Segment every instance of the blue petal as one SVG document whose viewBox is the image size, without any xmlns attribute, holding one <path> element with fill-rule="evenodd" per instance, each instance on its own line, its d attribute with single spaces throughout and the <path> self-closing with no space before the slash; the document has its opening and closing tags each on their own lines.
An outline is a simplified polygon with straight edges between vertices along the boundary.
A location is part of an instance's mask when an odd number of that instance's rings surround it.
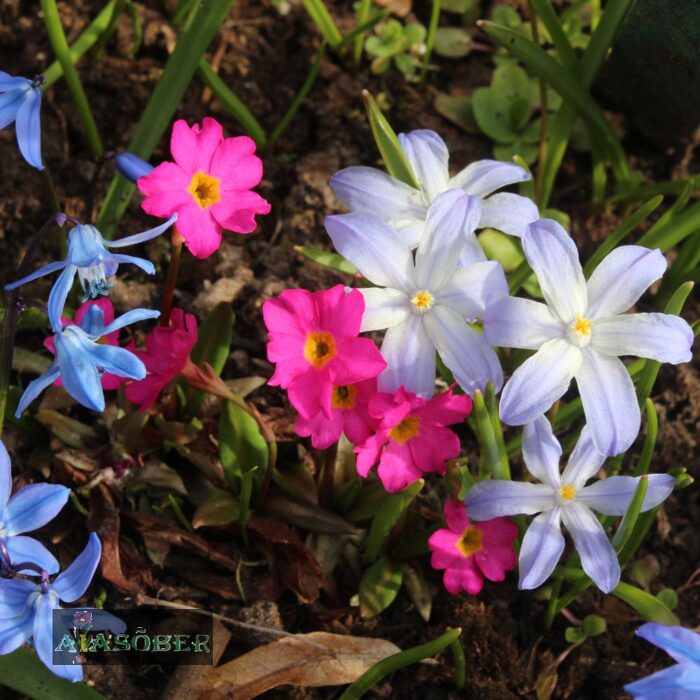
<svg viewBox="0 0 700 700">
<path fill-rule="evenodd" d="M 73 602 L 82 596 L 89 585 L 93 577 L 101 556 L 101 543 L 94 531 L 90 536 L 88 543 L 82 552 L 64 572 L 60 574 L 50 586 L 58 595 L 60 599 L 66 602 Z"/>
<path fill-rule="evenodd" d="M 74 265 L 71 264 L 66 266 L 62 273 L 58 277 L 51 290 L 48 300 L 48 315 L 51 326 L 54 333 L 61 331 L 63 327 L 62 316 L 66 301 L 72 287 L 77 269 Z"/>
<path fill-rule="evenodd" d="M 0 579 L 0 628 L 5 627 L 5 621 L 19 616 L 26 612 L 29 596 L 38 590 L 38 585 L 33 582 L 23 579 L 16 578 L 12 579 Z"/>
<path fill-rule="evenodd" d="M 132 153 L 128 152 L 119 153 L 115 158 L 115 163 L 118 171 L 127 179 L 135 184 L 139 178 L 149 175 L 153 171 L 154 166 Z"/>
<path fill-rule="evenodd" d="M 136 308 L 120 316 L 102 330 L 102 336 L 108 335 L 113 332 L 133 323 L 158 318 L 160 315 L 160 311 L 142 308 Z"/>
<path fill-rule="evenodd" d="M 551 510 L 540 514 L 533 520 L 525 534 L 521 546 L 519 558 L 519 589 L 526 590 L 537 588 L 549 578 L 561 556 L 565 546 L 565 542 L 560 527 L 561 510 L 556 507 Z"/>
<path fill-rule="evenodd" d="M 54 484 L 40 483 L 26 486 L 14 495 L 10 500 L 3 516 L 6 533 L 11 536 L 32 531 L 41 527 L 50 521 L 60 512 L 67 501 L 71 490 L 64 486 Z"/>
<path fill-rule="evenodd" d="M 15 121 L 18 111 L 22 104 L 25 98 L 25 90 L 21 89 L 15 89 L 0 96 L 0 129 L 4 128 Z"/>
<path fill-rule="evenodd" d="M 149 230 L 120 239 L 114 240 L 103 240 L 104 246 L 112 248 L 125 247 L 148 241 L 157 237 L 163 233 L 172 225 L 177 221 L 177 214 L 175 213 L 164 223 Z"/>
<path fill-rule="evenodd" d="M 506 186 L 530 180 L 531 176 L 525 169 L 513 164 L 492 160 L 481 160 L 472 163 L 454 176 L 449 183 L 449 187 L 456 187 L 464 189 L 467 193 L 479 197 L 485 197 L 496 190 Z"/>
<path fill-rule="evenodd" d="M 560 488 L 560 459 L 563 451 L 560 444 L 554 435 L 551 424 L 545 416 L 541 416 L 531 423 L 527 424 L 524 429 L 522 447 L 523 458 L 528 471 L 540 481 L 550 485 L 554 488 Z"/>
<path fill-rule="evenodd" d="M 7 291 L 11 291 L 21 286 L 39 278 L 45 276 L 63 268 L 67 265 L 67 261 L 58 261 L 47 264 L 34 272 L 12 283 L 5 285 L 4 289 Z"/>
<path fill-rule="evenodd" d="M 79 325 L 85 332 L 88 336 L 97 337 L 101 337 L 104 333 L 105 324 L 104 313 L 101 307 L 97 304 L 90 304 Z"/>
<path fill-rule="evenodd" d="M 636 635 L 645 639 L 665 651 L 678 662 L 692 662 L 700 666 L 700 634 L 680 626 L 669 626 L 656 623 L 646 623 L 636 631 Z"/>
<path fill-rule="evenodd" d="M 53 646 L 53 612 L 54 608 L 58 607 L 58 600 L 55 593 L 50 592 L 47 594 L 43 594 L 39 596 L 34 605 L 33 635 L 33 644 L 40 659 L 47 667 L 52 668 Z"/>
<path fill-rule="evenodd" d="M 700 690 L 700 668 L 692 664 L 676 664 L 637 681 L 624 686 L 625 691 L 631 694 L 635 700 L 697 700 Z"/>
<path fill-rule="evenodd" d="M 440 136 L 434 130 L 420 129 L 405 133 L 399 134 L 399 141 L 413 172 L 429 203 L 439 194 L 447 189 L 449 177 L 448 164 L 449 155 L 446 145 Z"/>
<path fill-rule="evenodd" d="M 555 497 L 553 488 L 545 484 L 537 484 L 504 480 L 490 480 L 476 483 L 467 493 L 465 502 L 469 516 L 475 520 L 487 520 L 498 517 L 525 514 L 531 515 L 552 509 L 555 504 Z"/>
<path fill-rule="evenodd" d="M 12 486 L 11 461 L 4 443 L 0 440 L 0 519 L 11 494 Z"/>
<path fill-rule="evenodd" d="M 42 391 L 52 384 L 59 376 L 60 372 L 57 362 L 53 362 L 46 373 L 34 380 L 28 385 L 19 402 L 15 415 L 16 418 L 19 418 L 30 403 L 40 395 Z"/>
<path fill-rule="evenodd" d="M 23 562 L 30 562 L 40 567 L 50 574 L 56 574 L 59 570 L 59 564 L 55 557 L 39 542 L 31 537 L 21 536 L 14 536 L 8 538 L 5 542 L 10 558 L 13 564 L 19 564 Z M 38 576 L 37 572 L 31 569 L 23 569 L 19 573 L 32 576 Z"/>
<path fill-rule="evenodd" d="M 68 252 L 67 261 L 72 264 L 80 268 L 86 268 L 100 263 L 107 252 L 103 245 L 104 241 L 100 233 L 94 226 L 90 225 L 78 224 L 71 229 L 68 235 Z"/>
<path fill-rule="evenodd" d="M 16 116 L 16 133 L 19 149 L 27 163 L 40 170 L 44 168 L 41 155 L 41 128 L 40 124 L 41 92 L 38 88 L 32 88 L 28 93 Z"/>
<path fill-rule="evenodd" d="M 112 374 L 122 377 L 138 380 L 145 378 L 146 374 L 146 369 L 143 363 L 135 354 L 124 348 L 103 344 L 96 344 L 89 349 L 97 366 Z"/>
<path fill-rule="evenodd" d="M 0 620 L 0 655 L 8 654 L 14 651 L 27 641 L 30 637 L 32 633 L 32 627 L 34 616 L 33 608 L 30 605 L 20 616 L 6 620 Z"/>
<path fill-rule="evenodd" d="M 55 342 L 56 356 L 59 367 L 64 388 L 76 401 L 90 409 L 100 412 L 104 411 L 105 404 L 100 375 L 92 357 L 89 351 L 91 342 L 83 332 L 74 326 L 70 326 L 64 331 L 55 335 Z"/>
<path fill-rule="evenodd" d="M 33 84 L 31 80 L 23 77 L 16 76 L 12 76 L 3 71 L 0 71 L 0 92 L 5 92 L 16 89 L 29 87 Z"/>
<path fill-rule="evenodd" d="M 605 515 L 625 515 L 641 477 L 619 476 L 613 476 L 598 481 L 593 484 L 582 489 L 577 495 L 577 500 L 594 510 Z M 675 480 L 670 474 L 655 474 L 647 476 L 648 486 L 642 506 L 642 511 L 647 511 L 663 502 L 673 491 Z"/>
<path fill-rule="evenodd" d="M 596 446 L 592 439 L 590 426 L 585 425 L 581 432 L 580 436 L 569 457 L 567 465 L 561 477 L 563 484 L 571 484 L 578 490 L 584 487 L 587 481 L 599 471 L 605 461 L 606 457 Z"/>
<path fill-rule="evenodd" d="M 479 223 L 479 228 L 493 228 L 508 234 L 522 238 L 527 230 L 527 226 L 540 218 L 538 209 L 534 202 L 526 197 L 510 193 L 498 193 L 481 201 L 481 219 Z"/>
<path fill-rule="evenodd" d="M 106 258 L 104 262 L 105 266 L 111 264 L 115 266 L 112 270 L 105 270 L 106 276 L 110 276 L 116 272 L 116 267 L 120 264 L 134 264 L 148 274 L 152 275 L 155 274 L 155 267 L 150 261 L 139 257 L 121 254 L 114 254 L 110 253 L 108 258 Z"/>
</svg>

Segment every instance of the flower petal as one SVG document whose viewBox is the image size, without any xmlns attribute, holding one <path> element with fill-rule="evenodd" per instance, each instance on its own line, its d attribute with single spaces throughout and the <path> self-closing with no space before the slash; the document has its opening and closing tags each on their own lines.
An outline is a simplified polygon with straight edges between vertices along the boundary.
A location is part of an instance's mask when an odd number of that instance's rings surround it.
<svg viewBox="0 0 700 700">
<path fill-rule="evenodd" d="M 489 480 L 476 483 L 467 493 L 465 500 L 468 515 L 473 520 L 487 520 L 498 517 L 525 514 L 531 515 L 550 510 L 555 506 L 554 488 L 546 484 L 538 484 L 500 480 Z"/>
<path fill-rule="evenodd" d="M 576 549 L 580 556 L 583 570 L 604 593 L 609 593 L 616 587 L 620 580 L 620 568 L 616 553 L 609 540 L 601 524 L 592 512 L 583 503 L 573 502 L 562 509 L 562 519 L 572 537 Z"/>
<path fill-rule="evenodd" d="M 574 321 L 576 317 L 585 315 L 587 308 L 587 293 L 585 280 L 574 241 L 560 224 L 550 219 L 542 219 L 530 225 L 522 240 L 525 256 L 536 275 L 547 304 L 561 322 L 568 324 Z"/>
<path fill-rule="evenodd" d="M 41 127 L 40 123 L 41 91 L 37 88 L 32 88 L 28 92 L 16 115 L 16 136 L 19 149 L 26 162 L 35 168 L 40 170 L 44 168 L 41 155 Z"/>
<path fill-rule="evenodd" d="M 424 328 L 421 316 L 412 313 L 407 320 L 388 329 L 385 335 L 381 348 L 382 353 L 387 362 L 387 367 L 378 378 L 378 389 L 383 392 L 393 392 L 402 386 L 407 390 L 428 399 L 434 394 L 436 362 L 435 348 Z"/>
<path fill-rule="evenodd" d="M 621 516 L 625 514 L 633 497 L 641 477 L 619 476 L 613 476 L 598 481 L 580 490 L 577 495 L 577 501 L 598 512 L 607 515 Z M 647 476 L 648 486 L 642 506 L 642 512 L 652 509 L 664 501 L 673 491 L 675 481 L 674 477 L 668 474 L 655 474 Z"/>
<path fill-rule="evenodd" d="M 639 433 L 641 417 L 634 386 L 627 370 L 621 360 L 601 354 L 588 347 L 582 351 L 583 361 L 575 372 L 578 389 L 582 400 L 587 423 L 590 428 L 592 440 L 600 451 L 610 457 L 625 451 L 630 447 Z"/>
<path fill-rule="evenodd" d="M 635 634 L 667 652 L 673 659 L 680 663 L 691 662 L 700 666 L 700 634 L 680 626 L 670 626 L 657 623 L 646 623 L 639 628 Z"/>
<path fill-rule="evenodd" d="M 33 608 L 27 607 L 19 616 L 10 619 L 7 626 L 3 625 L 4 629 L 0 629 L 0 655 L 8 654 L 14 651 L 27 641 L 32 636 L 32 627 L 34 616 Z M 0 594 L 2 594 L 4 586 L 0 590 Z M 4 582 L 2 583 L 10 583 L 10 581 Z"/>
<path fill-rule="evenodd" d="M 12 483 L 11 462 L 9 454 L 3 442 L 0 439 L 0 514 L 2 514 L 9 499 L 12 489 Z"/>
<path fill-rule="evenodd" d="M 520 425 L 528 423 L 545 413 L 567 390 L 573 377 L 579 368 L 582 360 L 582 352 L 564 339 L 557 338 L 546 342 L 534 355 L 526 360 L 514 373 L 504 388 L 500 404 L 500 419 L 509 425 Z"/>
<path fill-rule="evenodd" d="M 102 332 L 103 337 L 123 328 L 133 323 L 158 318 L 160 315 L 160 311 L 142 308 L 137 308 L 129 311 L 121 315 L 104 328 Z"/>
<path fill-rule="evenodd" d="M 671 666 L 632 683 L 626 684 L 623 689 L 632 695 L 635 700 L 696 700 L 700 691 L 700 668 L 694 664 L 684 663 Z"/>
<path fill-rule="evenodd" d="M 694 341 L 694 332 L 685 320 L 677 316 L 663 313 L 636 313 L 620 315 L 594 324 L 591 337 L 591 343 L 595 349 L 602 353 L 615 356 L 628 355 L 677 364 L 692 361 L 691 347 Z"/>
<path fill-rule="evenodd" d="M 31 86 L 32 81 L 27 78 L 16 76 L 12 76 L 4 71 L 0 71 L 0 92 L 8 92 L 20 88 L 25 88 Z"/>
<path fill-rule="evenodd" d="M 58 562 L 54 556 L 50 553 L 42 543 L 30 537 L 24 536 L 14 536 L 6 539 L 5 543 L 10 559 L 13 564 L 19 564 L 23 562 L 30 562 L 40 567 L 50 574 L 54 574 L 58 573 L 60 567 Z M 31 569 L 23 569 L 17 572 L 24 575 L 37 576 L 37 572 Z"/>
<path fill-rule="evenodd" d="M 12 283 L 5 285 L 4 289 L 7 291 L 11 291 L 23 285 L 42 277 L 64 268 L 67 264 L 66 261 L 57 261 L 48 264 L 42 267 L 30 274 Z"/>
<path fill-rule="evenodd" d="M 104 344 L 95 344 L 90 351 L 95 364 L 100 368 L 105 371 L 120 377 L 137 380 L 145 378 L 147 372 L 144 363 L 135 354 L 124 348 L 112 346 Z"/>
<path fill-rule="evenodd" d="M 541 513 L 532 521 L 523 538 L 519 556 L 519 589 L 524 590 L 535 589 L 541 585 L 549 578 L 561 556 L 565 546 L 565 541 L 560 529 L 561 509 L 556 507 L 549 511 Z"/>
<path fill-rule="evenodd" d="M 64 327 L 61 319 L 67 298 L 72 288 L 76 273 L 78 268 L 75 265 L 69 264 L 63 270 L 54 284 L 50 292 L 47 304 L 48 310 L 48 316 L 53 332 L 58 332 Z"/>
<path fill-rule="evenodd" d="M 325 227 L 337 251 L 348 260 L 366 277 L 376 285 L 400 289 L 410 294 L 414 291 L 413 274 L 413 258 L 409 247 L 396 231 L 387 224 L 374 217 L 360 213 L 326 216 Z"/>
<path fill-rule="evenodd" d="M 487 259 L 486 255 L 476 235 L 466 235 L 465 245 L 460 255 L 460 265 L 462 267 L 486 261 Z"/>
<path fill-rule="evenodd" d="M 214 219 L 209 211 L 201 209 L 193 202 L 178 209 L 177 231 L 183 236 L 187 249 L 197 258 L 204 259 L 217 251 L 221 244 L 222 236 L 221 227 Z"/>
<path fill-rule="evenodd" d="M 19 578 L 6 579 L 4 577 L 0 582 L 0 626 L 4 626 L 5 621 L 19 616 L 26 612 L 29 596 L 37 590 L 37 584 L 31 581 Z M 5 653 L 0 650 L 0 654 Z"/>
<path fill-rule="evenodd" d="M 527 230 L 527 226 L 540 218 L 539 211 L 534 202 L 526 197 L 511 193 L 497 193 L 481 201 L 481 218 L 478 228 L 492 228 L 517 237 L 522 238 Z"/>
<path fill-rule="evenodd" d="M 524 461 L 528 471 L 540 481 L 551 486 L 556 489 L 560 487 L 560 461 L 562 453 L 561 445 L 554 435 L 551 424 L 545 416 L 541 416 L 532 422 L 526 425 L 523 432 L 522 452 Z"/>
<path fill-rule="evenodd" d="M 201 129 L 197 123 L 190 127 L 185 120 L 177 120 L 173 126 L 171 138 L 171 152 L 176 162 L 185 170 L 193 175 L 198 171 L 209 173 L 212 157 L 223 140 L 223 128 L 214 118 L 204 117 Z"/>
<path fill-rule="evenodd" d="M 83 333 L 76 330 L 77 326 L 71 326 L 63 332 L 55 335 L 56 358 L 64 388 L 76 401 L 90 409 L 99 412 L 104 411 L 105 403 L 98 369 L 90 353 L 90 340 Z"/>
<path fill-rule="evenodd" d="M 484 159 L 470 164 L 450 180 L 449 186 L 463 189 L 469 194 L 479 197 L 485 197 L 496 190 L 506 186 L 530 180 L 532 176 L 523 168 L 516 165 L 493 160 Z"/>
<path fill-rule="evenodd" d="M 456 381 L 471 397 L 477 389 L 484 392 L 487 382 L 493 382 L 496 393 L 500 390 L 503 380 L 502 370 L 496 353 L 483 337 L 467 325 L 465 321 L 454 311 L 447 307 L 437 305 L 423 317 L 426 331 L 445 364 L 452 372 Z"/>
<path fill-rule="evenodd" d="M 19 418 L 33 400 L 37 398 L 47 387 L 54 383 L 60 374 L 58 363 L 54 362 L 45 373 L 33 381 L 28 385 L 20 399 L 15 415 L 16 418 Z"/>
<path fill-rule="evenodd" d="M 364 298 L 365 302 L 365 308 L 362 318 L 361 332 L 379 330 L 392 327 L 407 320 L 412 312 L 410 301 L 407 295 L 402 291 L 390 288 L 364 288 L 359 290 Z"/>
<path fill-rule="evenodd" d="M 577 490 L 582 488 L 588 480 L 594 476 L 601 468 L 607 456 L 598 449 L 593 441 L 590 427 L 585 425 L 575 446 L 571 453 L 566 467 L 561 478 L 563 484 L 572 484 Z"/>
<path fill-rule="evenodd" d="M 40 483 L 27 485 L 13 496 L 9 501 L 2 517 L 6 534 L 12 536 L 38 529 L 50 521 L 60 512 L 67 501 L 70 494 L 70 488 L 55 484 Z"/>
<path fill-rule="evenodd" d="M 605 257 L 592 274 L 588 282 L 588 314 L 591 319 L 610 318 L 626 311 L 635 303 L 651 284 L 662 277 L 667 267 L 666 259 L 660 250 L 652 250 L 641 246 L 632 245 L 618 247 Z"/>
<path fill-rule="evenodd" d="M 504 271 L 500 263 L 493 261 L 487 261 L 468 265 L 460 268 L 452 277 L 449 283 L 435 293 L 436 302 L 447 306 L 457 313 L 465 320 L 471 320 L 484 317 L 486 310 L 496 300 L 508 295 L 508 287 Z"/>
<path fill-rule="evenodd" d="M 449 176 L 448 167 L 449 154 L 446 145 L 440 136 L 434 130 L 420 129 L 398 135 L 399 141 L 415 176 L 429 203 L 439 194 L 447 189 Z"/>
<path fill-rule="evenodd" d="M 211 160 L 210 169 L 210 174 L 220 179 L 222 189 L 229 190 L 248 190 L 260 183 L 263 173 L 263 164 L 259 157 L 255 156 L 256 145 L 254 140 L 247 136 L 238 136 L 224 139 L 215 151 Z"/>
<path fill-rule="evenodd" d="M 562 337 L 564 332 L 562 324 L 552 314 L 548 306 L 537 301 L 515 297 L 504 296 L 494 300 L 486 309 L 484 315 L 484 334 L 489 343 L 496 346 L 536 350 L 549 340 Z"/>
<path fill-rule="evenodd" d="M 53 610 L 59 607 L 55 594 L 49 595 L 41 595 L 35 604 L 35 611 L 33 625 L 33 644 L 41 661 L 56 675 L 72 682 L 82 681 L 83 675 L 82 666 L 75 664 L 68 664 L 62 665 L 53 663 Z"/>
<path fill-rule="evenodd" d="M 117 248 L 124 247 L 133 245 L 151 240 L 159 236 L 167 230 L 172 225 L 177 221 L 177 214 L 172 214 L 168 220 L 160 225 L 140 233 L 115 240 L 102 240 L 104 247 Z"/>
<path fill-rule="evenodd" d="M 90 535 L 88 543 L 84 549 L 66 570 L 60 574 L 50 586 L 58 595 L 60 599 L 66 602 L 73 602 L 82 596 L 90 583 L 93 577 L 101 556 L 101 544 L 97 535 L 93 531 Z"/>
</svg>

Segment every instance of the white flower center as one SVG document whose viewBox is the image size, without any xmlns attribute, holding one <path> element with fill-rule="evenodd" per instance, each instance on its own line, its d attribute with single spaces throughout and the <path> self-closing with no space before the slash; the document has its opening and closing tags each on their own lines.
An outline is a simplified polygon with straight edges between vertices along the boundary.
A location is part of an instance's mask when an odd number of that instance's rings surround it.
<svg viewBox="0 0 700 700">
<path fill-rule="evenodd" d="M 567 333 L 567 339 L 574 345 L 578 347 L 585 347 L 591 343 L 591 334 L 593 325 L 592 321 L 581 316 L 578 316 L 574 322 L 569 327 Z"/>
<path fill-rule="evenodd" d="M 430 291 L 427 289 L 416 291 L 410 302 L 414 305 L 414 310 L 419 313 L 425 313 L 431 309 L 435 301 L 434 297 Z"/>
<path fill-rule="evenodd" d="M 78 275 L 81 286 L 85 293 L 82 301 L 83 303 L 91 299 L 108 294 L 109 290 L 114 284 L 107 281 L 104 263 L 99 263 L 87 268 L 78 268 Z"/>
</svg>

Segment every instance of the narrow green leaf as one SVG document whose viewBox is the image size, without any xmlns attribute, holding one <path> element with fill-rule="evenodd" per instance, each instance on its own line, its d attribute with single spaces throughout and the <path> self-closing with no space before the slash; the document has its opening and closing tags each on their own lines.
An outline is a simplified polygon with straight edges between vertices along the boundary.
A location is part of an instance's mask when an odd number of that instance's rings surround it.
<svg viewBox="0 0 700 700">
<path fill-rule="evenodd" d="M 700 230 L 700 200 L 689 207 L 662 226 L 648 232 L 640 238 L 637 244 L 651 248 L 659 248 L 664 252 L 675 246 L 689 236 Z"/>
<path fill-rule="evenodd" d="M 322 266 L 331 269 L 353 276 L 357 274 L 357 269 L 349 262 L 344 258 L 338 254 L 315 248 L 306 246 L 295 246 L 294 250 L 305 257 Z"/>
<path fill-rule="evenodd" d="M 343 38 L 326 6 L 322 0 L 302 0 L 303 5 L 310 17 L 325 40 L 333 49 L 337 49 L 340 45 Z"/>
<path fill-rule="evenodd" d="M 499 457 L 498 467 L 494 469 L 493 474 L 495 478 L 509 480 L 511 476 L 509 461 L 504 439 L 503 428 L 500 420 L 498 404 L 496 400 L 494 386 L 492 382 L 488 382 L 486 389 L 485 403 L 492 424 Z"/>
<path fill-rule="evenodd" d="M 359 39 L 360 51 L 360 57 L 363 45 L 365 33 L 389 16 L 390 12 L 387 10 L 380 11 L 373 16 L 367 19 L 360 19 L 362 10 L 358 10 L 358 25 L 344 36 L 339 47 L 341 48 L 354 41 L 357 48 Z M 371 6 L 371 0 L 360 0 L 363 4 Z"/>
<path fill-rule="evenodd" d="M 261 433 L 257 423 L 253 417 L 239 406 L 227 400 L 223 405 L 219 421 L 219 455 L 226 478 L 234 493 L 241 494 L 243 476 L 257 467 L 260 473 L 264 474 L 267 467 L 269 456 L 269 448 Z"/>
<path fill-rule="evenodd" d="M 629 605 L 647 620 L 667 625 L 679 625 L 679 618 L 658 598 L 634 586 L 621 582 L 611 593 Z"/>
<path fill-rule="evenodd" d="M 432 0 L 431 11 L 426 41 L 425 42 L 425 52 L 422 58 L 421 81 L 424 81 L 427 73 L 428 67 L 433 50 L 434 50 L 438 28 L 441 4 L 440 0 Z M 469 49 L 467 48 L 465 56 Z"/>
<path fill-rule="evenodd" d="M 416 189 L 420 189 L 411 167 L 404 153 L 397 136 L 385 117 L 376 101 L 368 91 L 364 90 L 362 94 L 364 100 L 368 118 L 373 136 L 389 174 Z"/>
<path fill-rule="evenodd" d="M 216 491 L 194 511 L 192 522 L 192 527 L 195 529 L 208 526 L 224 526 L 236 522 L 240 514 L 240 503 L 232 494 L 226 491 Z"/>
<path fill-rule="evenodd" d="M 220 302 L 208 315 L 199 328 L 198 341 L 191 354 L 192 361 L 196 364 L 206 362 L 211 365 L 218 374 L 222 372 L 230 351 L 233 328 L 235 319 L 229 302 Z"/>
<path fill-rule="evenodd" d="M 379 481 L 374 483 L 364 484 L 350 511 L 343 516 L 350 522 L 360 522 L 371 519 L 378 511 L 381 505 L 389 496 Z"/>
<path fill-rule="evenodd" d="M 496 478 L 506 478 L 498 475 L 500 470 L 500 456 L 492 422 L 485 403 L 483 395 L 478 389 L 474 395 L 473 400 L 474 412 L 476 416 L 481 455 L 479 469 L 479 480 L 489 479 L 492 475 Z"/>
<path fill-rule="evenodd" d="M 383 555 L 372 564 L 365 572 L 360 582 L 359 589 L 360 612 L 362 617 L 374 617 L 387 608 L 395 599 L 400 589 L 403 579 L 404 567 L 401 563 L 389 560 L 387 556 Z"/>
<path fill-rule="evenodd" d="M 554 45 L 557 52 L 558 57 L 566 69 L 573 74 L 577 74 L 579 69 L 578 64 L 578 59 L 551 3 L 550 0 L 530 0 L 532 5 L 537 15 L 544 25 L 552 39 Z"/>
<path fill-rule="evenodd" d="M 651 399 L 647 398 L 644 405 L 646 418 L 646 430 L 643 448 L 636 469 L 635 467 L 634 476 L 639 476 L 648 473 L 650 466 L 656 443 L 658 431 L 658 418 L 654 403 Z"/>
<path fill-rule="evenodd" d="M 429 587 L 426 580 L 422 569 L 418 563 L 411 565 L 405 563 L 404 570 L 404 587 L 411 601 L 415 606 L 422 619 L 427 623 L 430 618 L 432 606 L 432 599 Z"/>
<path fill-rule="evenodd" d="M 618 554 L 629 540 L 637 523 L 648 488 L 648 479 L 645 474 L 640 479 L 632 499 L 624 516 L 613 538 L 612 544 Z"/>
</svg>

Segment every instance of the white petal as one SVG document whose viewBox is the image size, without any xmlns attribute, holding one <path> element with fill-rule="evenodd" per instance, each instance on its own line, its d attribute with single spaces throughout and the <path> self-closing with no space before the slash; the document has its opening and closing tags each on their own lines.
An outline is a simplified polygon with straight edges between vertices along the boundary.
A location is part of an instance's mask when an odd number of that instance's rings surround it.
<svg viewBox="0 0 700 700">
<path fill-rule="evenodd" d="M 584 426 L 577 442 L 569 457 L 567 465 L 561 477 L 562 484 L 572 484 L 577 490 L 582 488 L 588 480 L 594 476 L 601 468 L 607 457 L 598 449 L 592 439 L 590 426 Z"/>
<path fill-rule="evenodd" d="M 577 493 L 577 500 L 592 509 L 606 515 L 621 516 L 625 514 L 631 502 L 641 477 L 619 476 L 613 476 L 596 482 Z M 642 511 L 650 510 L 664 501 L 673 491 L 675 481 L 674 477 L 668 474 L 653 474 L 647 476 L 648 485 L 642 505 Z"/>
<path fill-rule="evenodd" d="M 561 225 L 551 219 L 542 219 L 530 225 L 523 239 L 523 247 L 526 258 L 536 275 L 546 302 L 556 316 L 564 323 L 570 324 L 579 316 L 584 316 L 587 309 L 587 296 L 586 285 L 575 244 L 569 235 Z"/>
<path fill-rule="evenodd" d="M 421 316 L 413 313 L 406 321 L 388 329 L 381 347 L 382 354 L 387 362 L 387 367 L 378 379 L 379 390 L 385 392 L 395 392 L 401 385 L 407 390 L 428 399 L 434 394 L 435 384 L 436 356 L 434 347 L 423 327 Z"/>
<path fill-rule="evenodd" d="M 358 289 L 365 299 L 365 309 L 362 319 L 361 332 L 380 330 L 394 326 L 406 320 L 412 312 L 410 300 L 406 294 L 399 290 L 388 288 L 362 288 Z"/>
<path fill-rule="evenodd" d="M 487 259 L 486 255 L 478 240 L 477 235 L 467 235 L 465 245 L 460 255 L 460 266 L 466 266 L 477 263 L 486 261 Z"/>
<path fill-rule="evenodd" d="M 528 423 L 545 413 L 567 390 L 573 377 L 580 365 L 582 356 L 580 350 L 563 339 L 556 339 L 545 342 L 538 352 L 523 363 L 514 373 L 504 389 L 500 404 L 500 416 L 502 421 L 509 425 L 520 425 Z"/>
<path fill-rule="evenodd" d="M 609 593 L 618 585 L 620 578 L 620 568 L 616 553 L 609 540 L 601 524 L 592 512 L 584 504 L 574 502 L 562 509 L 562 518 L 573 539 L 575 547 L 580 556 L 583 570 L 604 593 Z"/>
<path fill-rule="evenodd" d="M 592 327 L 591 344 L 597 351 L 614 356 L 628 355 L 676 364 L 692 361 L 691 347 L 694 340 L 693 330 L 685 320 L 675 315 L 660 313 L 638 313 L 619 315 L 603 321 L 596 322 Z"/>
<path fill-rule="evenodd" d="M 413 292 L 413 258 L 409 247 L 389 225 L 370 215 L 358 213 L 353 213 L 325 217 L 325 227 L 337 251 L 354 265 L 365 277 L 378 286 L 402 289 L 408 293 Z"/>
<path fill-rule="evenodd" d="M 451 190 L 438 195 L 428 210 L 425 233 L 416 252 L 415 265 L 416 270 L 415 277 L 418 288 L 425 289 L 439 289 L 451 279 L 459 264 L 459 257 L 468 235 L 472 235 L 479 221 L 480 215 L 479 200 L 459 190 Z"/>
<path fill-rule="evenodd" d="M 448 171 L 448 163 L 449 155 L 445 143 L 435 131 L 424 130 L 415 130 L 405 134 L 399 134 L 399 141 L 413 171 L 429 203 L 439 194 L 447 189 L 449 176 Z"/>
<path fill-rule="evenodd" d="M 510 193 L 497 193 L 483 200 L 481 204 L 481 219 L 478 228 L 493 228 L 508 234 L 522 238 L 526 232 L 527 226 L 540 218 L 539 211 L 534 202 L 526 197 Z"/>
<path fill-rule="evenodd" d="M 605 257 L 592 274 L 588 282 L 588 310 L 589 318 L 596 319 L 610 318 L 626 311 L 632 306 L 653 282 L 661 278 L 666 270 L 667 262 L 660 250 L 653 250 L 640 246 L 631 245 L 618 247 Z"/>
<path fill-rule="evenodd" d="M 438 305 L 423 316 L 426 331 L 445 364 L 452 372 L 456 381 L 471 397 L 478 388 L 484 393 L 487 382 L 493 382 L 496 393 L 500 390 L 503 380 L 502 370 L 496 353 L 483 337 L 470 328 L 458 314 L 447 307 Z"/>
<path fill-rule="evenodd" d="M 554 435 L 551 424 L 545 416 L 541 416 L 534 421 L 526 425 L 523 432 L 522 452 L 524 461 L 528 471 L 540 481 L 558 489 L 560 485 L 560 460 L 562 453 L 561 445 Z"/>
<path fill-rule="evenodd" d="M 390 221 L 390 225 L 394 228 L 399 236 L 411 249 L 415 249 L 419 245 L 422 240 L 426 230 L 426 223 L 425 219 L 427 215 L 427 208 L 424 208 L 421 219 L 394 219 Z"/>
<path fill-rule="evenodd" d="M 496 300 L 508 295 L 508 287 L 504 271 L 500 263 L 493 261 L 489 261 L 474 264 L 458 269 L 448 284 L 435 293 L 436 302 L 447 306 L 456 312 L 464 319 L 472 320 L 483 317 L 486 311 Z"/>
<path fill-rule="evenodd" d="M 563 325 L 553 315 L 545 304 L 527 299 L 505 296 L 489 304 L 483 317 L 485 338 L 494 346 L 536 350 L 549 340 L 563 337 L 565 332 Z"/>
<path fill-rule="evenodd" d="M 536 484 L 503 480 L 487 480 L 476 483 L 467 493 L 465 501 L 469 517 L 474 520 L 487 520 L 497 517 L 521 514 L 531 515 L 552 509 L 555 505 L 555 498 L 554 491 L 551 486 L 544 484 Z"/>
<path fill-rule="evenodd" d="M 485 197 L 496 190 L 509 185 L 532 179 L 526 170 L 516 165 L 493 160 L 484 159 L 470 164 L 450 180 L 449 187 L 455 187 L 463 189 L 469 194 L 480 197 Z"/>
<path fill-rule="evenodd" d="M 627 370 L 620 359 L 599 353 L 589 347 L 582 350 L 583 360 L 575 375 L 587 422 L 590 429 L 592 439 L 599 450 L 608 456 L 613 456 L 625 451 L 630 447 L 639 433 L 641 417 L 634 386 Z"/>
<path fill-rule="evenodd" d="M 556 507 L 551 510 L 540 514 L 531 523 L 523 538 L 519 558 L 519 588 L 527 590 L 537 588 L 547 580 L 553 571 L 563 552 L 565 543 L 560 527 L 560 521 L 561 513 L 560 508 Z"/>
</svg>

